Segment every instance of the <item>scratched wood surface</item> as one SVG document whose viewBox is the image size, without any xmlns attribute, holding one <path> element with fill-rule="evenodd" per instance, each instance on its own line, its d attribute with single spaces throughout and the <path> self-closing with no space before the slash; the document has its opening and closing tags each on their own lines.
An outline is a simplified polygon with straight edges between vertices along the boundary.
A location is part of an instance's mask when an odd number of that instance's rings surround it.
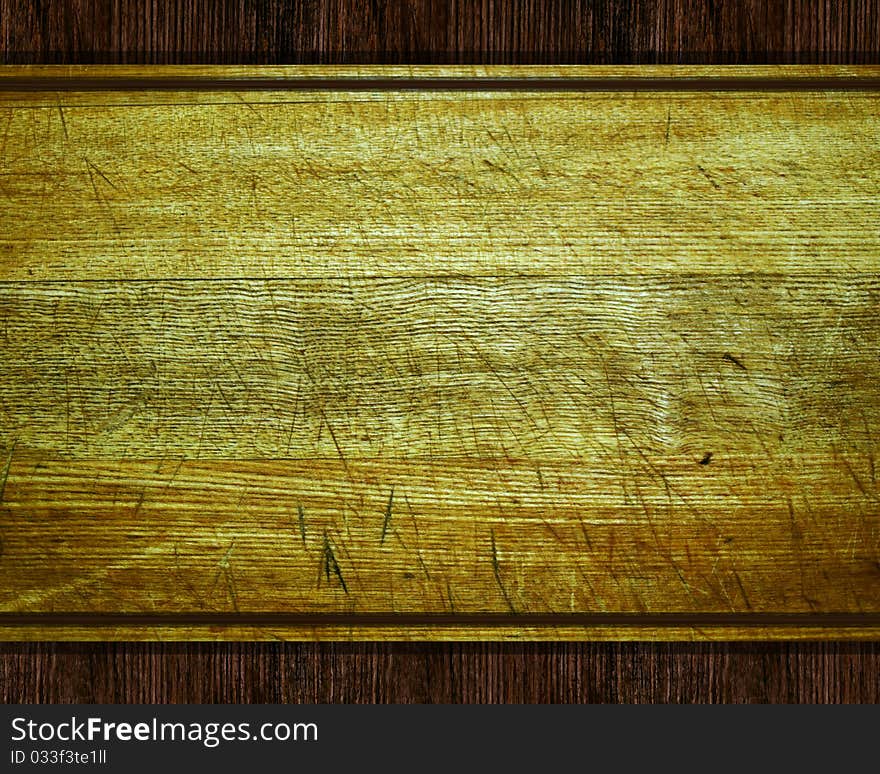
<svg viewBox="0 0 880 774">
<path fill-rule="evenodd" d="M 718 69 L 619 69 L 580 70 L 483 68 L 134 70 L 9 68 L 0 75 L 0 306 L 2 317 L 0 624 L 4 637 L 660 638 L 877 636 L 880 631 L 880 501 L 875 460 L 880 419 L 878 68 Z M 541 86 L 510 85 L 523 77 L 541 78 Z"/>
</svg>

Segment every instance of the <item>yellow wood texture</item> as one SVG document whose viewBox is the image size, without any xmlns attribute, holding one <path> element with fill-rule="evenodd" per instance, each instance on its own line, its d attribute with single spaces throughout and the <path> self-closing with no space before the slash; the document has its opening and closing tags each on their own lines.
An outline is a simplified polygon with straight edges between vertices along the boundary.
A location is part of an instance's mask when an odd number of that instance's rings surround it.
<svg viewBox="0 0 880 774">
<path fill-rule="evenodd" d="M 185 638 L 714 638 L 880 637 L 880 215 L 880 68 L 5 68 L 0 71 L 0 632 L 4 639 Z"/>
</svg>

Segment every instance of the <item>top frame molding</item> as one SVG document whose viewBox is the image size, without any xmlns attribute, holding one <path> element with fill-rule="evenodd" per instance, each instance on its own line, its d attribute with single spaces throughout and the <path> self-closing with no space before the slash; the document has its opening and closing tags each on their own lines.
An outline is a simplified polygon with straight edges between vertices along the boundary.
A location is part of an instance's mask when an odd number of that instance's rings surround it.
<svg viewBox="0 0 880 774">
<path fill-rule="evenodd" d="M 574 66 L 289 66 L 49 65 L 27 66 L 7 65 L 0 68 L 0 91 L 117 91 L 140 90 L 176 91 L 303 90 L 373 91 L 427 90 L 438 91 L 478 90 L 503 91 L 837 91 L 846 90 L 871 91 L 880 89 L 880 66 L 795 65 L 787 66 L 686 66 L 682 65 Z"/>
</svg>

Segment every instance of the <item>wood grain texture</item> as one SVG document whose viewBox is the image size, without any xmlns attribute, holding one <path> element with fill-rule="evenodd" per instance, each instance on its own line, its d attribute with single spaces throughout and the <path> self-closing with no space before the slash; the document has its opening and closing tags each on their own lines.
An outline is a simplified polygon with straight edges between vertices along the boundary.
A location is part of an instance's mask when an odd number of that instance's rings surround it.
<svg viewBox="0 0 880 774">
<path fill-rule="evenodd" d="M 6 2 L 0 6 L 0 49 L 6 62 L 176 61 L 229 62 L 352 61 L 374 62 L 680 62 L 878 62 L 880 5 L 871 0 L 843 4 L 762 0 L 732 4 L 664 2 L 659 4 L 614 0 L 586 3 L 542 4 L 496 4 L 489 19 L 484 2 L 408 4 L 406 14 L 395 5 L 354 0 L 296 4 L 293 11 L 258 3 L 244 4 L 247 18 L 189 2 L 125 9 L 118 3 L 70 1 L 38 5 Z M 878 701 L 878 646 L 803 643 L 728 645 L 575 644 L 398 646 L 392 643 L 356 646 L 272 644 L 181 645 L 154 643 L 141 646 L 98 644 L 70 646 L 48 643 L 3 646 L 3 701 L 299 701 L 544 700 L 809 701 Z M 335 9 L 334 23 L 323 23 Z"/>
<path fill-rule="evenodd" d="M 831 74 L 830 88 L 819 96 L 764 90 L 761 77 L 785 81 L 789 71 L 772 69 L 758 74 L 724 68 L 540 69 L 519 71 L 519 78 L 550 78 L 550 85 L 515 92 L 351 91 L 347 90 L 223 92 L 129 91 L 2 92 L 4 232 L 0 237 L 0 280 L 194 279 L 271 277 L 554 276 L 860 272 L 874 270 L 880 246 L 872 205 L 877 192 L 877 91 L 834 92 L 834 78 L 878 79 L 880 69 L 805 69 L 794 81 Z M 638 72 L 648 91 L 556 93 L 551 85 L 587 76 L 613 83 Z M 410 70 L 382 73 L 383 78 L 455 79 L 512 77 L 506 69 Z M 278 84 L 299 77 L 375 78 L 375 71 L 359 68 L 353 72 L 250 70 Z M 709 93 L 700 87 L 671 91 L 684 78 L 710 82 L 721 76 L 755 90 Z M 9 70 L 10 75 L 35 79 L 101 77 L 104 70 Z M 192 82 L 235 79 L 241 72 L 186 73 Z M 150 71 L 133 69 L 113 77 L 150 77 Z M 674 85 L 656 92 L 650 79 Z"/>
<path fill-rule="evenodd" d="M 486 643 L 318 643 L 7 643 L 0 667 L 0 702 L 205 702 L 327 703 L 512 702 L 807 702 L 877 702 L 880 668 L 876 643 Z"/>
<path fill-rule="evenodd" d="M 4 75 L 3 300 L 3 607 L 13 636 L 55 637 L 88 632 L 84 616 L 151 616 L 115 621 L 115 637 L 149 625 L 164 636 L 302 636 L 386 637 L 485 636 L 743 636 L 735 627 L 745 615 L 763 636 L 875 635 L 880 618 L 880 512 L 875 463 L 880 412 L 878 172 L 877 67 L 801 70 L 817 84 L 786 90 L 784 68 L 745 74 L 704 70 L 639 69 L 643 88 L 607 90 L 629 72 L 593 71 L 580 89 L 567 86 L 583 69 L 416 70 L 417 83 L 489 80 L 497 86 L 400 88 L 392 70 L 389 85 L 353 92 L 345 83 L 370 71 L 250 70 L 248 81 L 203 102 L 199 83 L 236 81 L 241 70 L 197 70 L 183 89 L 179 70 L 11 69 Z M 343 83 L 305 90 L 316 73 Z M 95 637 L 114 631 L 95 618 Z"/>
<path fill-rule="evenodd" d="M 405 2 L 366 2 L 362 0 L 304 0 L 294 3 L 278 0 L 171 0 L 158 4 L 126 0 L 68 0 L 50 3 L 3 1 L 0 5 L 0 43 L 5 61 L 11 63 L 378 63 L 681 63 L 865 63 L 876 61 L 880 50 L 880 11 L 875 0 L 747 0 L 719 3 L 702 0 L 661 0 L 657 2 L 633 2 L 629 0 L 547 0 L 510 3 L 505 0 L 409 0 Z"/>
</svg>

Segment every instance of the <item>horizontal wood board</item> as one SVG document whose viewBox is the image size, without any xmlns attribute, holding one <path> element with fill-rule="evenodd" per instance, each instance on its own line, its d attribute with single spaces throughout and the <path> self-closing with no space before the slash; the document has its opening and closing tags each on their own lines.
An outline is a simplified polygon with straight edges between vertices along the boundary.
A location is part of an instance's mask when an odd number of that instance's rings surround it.
<svg viewBox="0 0 880 774">
<path fill-rule="evenodd" d="M 3 347 L 0 362 L 0 538 L 0 626 L 5 639 L 70 637 L 621 638 L 876 636 L 880 630 L 880 502 L 875 461 L 880 433 L 878 68 L 299 68 L 6 68 L 0 75 L 0 301 Z"/>
</svg>

